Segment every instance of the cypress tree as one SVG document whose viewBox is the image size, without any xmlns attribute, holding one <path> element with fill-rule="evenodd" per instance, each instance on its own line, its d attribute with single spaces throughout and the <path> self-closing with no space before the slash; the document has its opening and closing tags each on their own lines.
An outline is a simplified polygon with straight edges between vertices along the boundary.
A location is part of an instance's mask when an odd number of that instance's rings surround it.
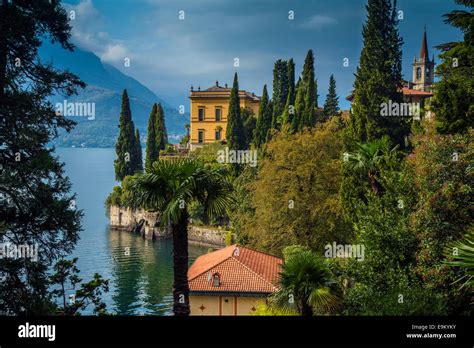
<svg viewBox="0 0 474 348">
<path fill-rule="evenodd" d="M 273 96 L 272 94 L 273 105 L 272 128 L 278 129 L 280 125 L 281 121 L 281 117 L 283 113 L 287 98 L 288 94 L 288 66 L 286 61 L 279 59 L 274 63 L 273 76 Z"/>
<path fill-rule="evenodd" d="M 138 171 L 142 171 L 143 169 L 143 165 L 142 150 L 141 145 L 140 136 L 138 128 L 136 128 L 135 138 L 136 156 L 136 170 Z"/>
<path fill-rule="evenodd" d="M 287 72 L 288 86 L 288 93 L 282 118 L 282 124 L 292 124 L 295 112 L 294 110 L 295 96 L 296 92 L 295 91 L 295 67 L 292 57 L 288 62 Z"/>
<path fill-rule="evenodd" d="M 333 75 L 331 74 L 329 82 L 328 95 L 327 93 L 326 100 L 324 106 L 324 115 L 326 119 L 337 114 L 339 112 L 338 99 L 339 99 L 336 93 L 336 82 Z"/>
<path fill-rule="evenodd" d="M 315 91 L 315 108 L 318 108 L 319 107 L 318 100 L 319 95 L 318 92 L 318 82 L 316 77 L 314 81 Z"/>
<path fill-rule="evenodd" d="M 304 65 L 303 69 L 302 78 L 302 83 L 304 90 L 305 94 L 304 99 L 305 108 L 303 112 L 302 119 L 302 128 L 306 127 L 310 127 L 314 126 L 315 122 L 316 92 L 315 78 L 314 69 L 314 60 L 313 51 L 310 49 L 307 54 Z"/>
<path fill-rule="evenodd" d="M 149 118 L 148 123 L 147 138 L 146 149 L 145 168 L 151 168 L 151 166 L 159 157 L 159 152 L 157 148 L 156 139 L 156 135 L 155 126 L 158 110 L 157 104 L 154 102 Z"/>
<path fill-rule="evenodd" d="M 269 114 L 268 111 L 268 107 L 269 99 L 266 85 L 264 85 L 261 99 L 259 108 L 257 122 L 254 137 L 254 144 L 258 147 L 262 146 L 265 142 L 268 131 L 271 126 L 271 119 L 268 119 Z"/>
<path fill-rule="evenodd" d="M 157 114 L 155 121 L 157 122 L 155 123 L 156 141 L 157 151 L 163 150 L 165 149 L 168 142 L 167 132 L 165 124 L 165 118 L 163 109 L 160 102 L 157 107 Z"/>
<path fill-rule="evenodd" d="M 392 8 L 391 0 L 369 0 L 366 8 L 368 13 L 366 22 L 363 28 L 363 38 L 364 46 L 362 50 L 354 84 L 354 90 L 352 106 L 352 113 L 348 123 L 348 141 L 364 142 L 379 138 L 384 135 L 389 135 L 393 142 L 403 146 L 405 137 L 409 129 L 407 120 L 402 117 L 387 117 L 381 116 L 380 107 L 381 103 L 396 102 L 403 102 L 403 97 L 400 91 L 402 85 L 401 64 L 401 46 L 402 42 L 397 29 L 396 2 Z"/>
<path fill-rule="evenodd" d="M 230 150 L 244 150 L 244 133 L 240 107 L 239 87 L 238 82 L 238 76 L 235 72 L 234 78 L 233 85 L 230 96 L 227 126 L 226 133 L 226 138 L 228 146 Z M 235 168 L 238 166 L 234 166 L 234 170 Z"/>
<path fill-rule="evenodd" d="M 126 88 L 122 95 L 122 104 L 119 125 L 120 130 L 116 145 L 116 150 L 117 158 L 114 163 L 115 171 L 115 177 L 117 181 L 122 181 L 125 176 L 134 174 L 139 168 L 136 147 L 136 137 L 130 107 L 129 99 Z"/>
<path fill-rule="evenodd" d="M 296 85 L 295 108 L 295 114 L 292 121 L 292 130 L 295 131 L 299 131 L 302 129 L 303 125 L 302 117 L 303 117 L 305 109 L 305 97 L 304 99 L 305 93 L 304 84 L 300 76 Z"/>
</svg>

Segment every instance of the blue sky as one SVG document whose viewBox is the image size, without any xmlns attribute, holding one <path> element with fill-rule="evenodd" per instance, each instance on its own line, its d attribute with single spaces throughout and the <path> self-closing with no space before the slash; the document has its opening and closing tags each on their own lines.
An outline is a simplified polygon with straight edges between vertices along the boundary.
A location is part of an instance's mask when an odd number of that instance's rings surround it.
<svg viewBox="0 0 474 348">
<path fill-rule="evenodd" d="M 112 64 L 126 74 L 135 78 L 173 106 L 184 105 L 188 108 L 189 104 L 188 95 L 190 86 L 205 88 L 213 85 L 217 81 L 231 85 L 234 71 L 238 71 L 240 87 L 260 95 L 264 84 L 271 86 L 273 63 L 278 58 L 287 59 L 291 57 L 295 60 L 297 75 L 301 72 L 303 62 L 308 49 L 313 49 L 315 56 L 315 69 L 319 87 L 319 105 L 323 104 L 330 74 L 334 74 L 342 108 L 349 108 L 345 98 L 351 90 L 362 44 L 362 26 L 366 18 L 365 1 L 360 0 L 176 0 L 70 0 L 64 2 L 66 9 L 75 11 L 75 19 L 70 22 L 73 27 L 73 41 L 77 46 L 95 53 L 104 61 Z M 413 55 L 419 55 L 424 24 L 427 28 L 429 54 L 438 53 L 434 48 L 437 44 L 462 39 L 461 32 L 443 23 L 442 15 L 458 7 L 450 0 L 399 0 L 397 8 L 404 13 L 398 29 L 404 41 L 403 50 L 403 67 L 404 77 L 411 80 Z M 343 67 L 343 58 L 349 58 L 349 67 Z M 124 66 L 124 58 L 130 58 L 130 67 Z M 184 10 L 185 20 L 179 20 L 179 12 Z M 239 58 L 240 66 L 234 68 L 234 58 Z M 294 12 L 294 20 L 288 18 L 289 10 Z"/>
</svg>

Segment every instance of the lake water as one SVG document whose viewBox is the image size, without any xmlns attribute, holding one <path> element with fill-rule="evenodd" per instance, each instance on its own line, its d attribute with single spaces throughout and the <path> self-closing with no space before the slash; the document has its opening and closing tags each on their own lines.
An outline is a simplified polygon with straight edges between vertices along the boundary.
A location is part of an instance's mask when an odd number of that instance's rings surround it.
<svg viewBox="0 0 474 348">
<path fill-rule="evenodd" d="M 120 315 L 171 315 L 173 270 L 172 266 L 172 244 L 170 240 L 156 241 L 144 240 L 140 236 L 109 229 L 104 203 L 105 199 L 115 184 L 113 163 L 115 155 L 115 149 L 83 148 L 57 148 L 56 153 L 65 164 L 65 170 L 73 185 L 72 189 L 77 195 L 76 202 L 78 209 L 83 210 L 84 216 L 82 221 L 83 229 L 80 233 L 80 238 L 72 257 L 78 257 L 78 267 L 81 271 L 80 275 L 83 281 L 89 281 L 96 272 L 110 280 L 110 291 L 103 296 L 108 311 Z M 190 263 L 198 257 L 208 251 L 206 247 L 189 246 Z M 83 314 L 93 314 L 91 308 Z"/>
</svg>

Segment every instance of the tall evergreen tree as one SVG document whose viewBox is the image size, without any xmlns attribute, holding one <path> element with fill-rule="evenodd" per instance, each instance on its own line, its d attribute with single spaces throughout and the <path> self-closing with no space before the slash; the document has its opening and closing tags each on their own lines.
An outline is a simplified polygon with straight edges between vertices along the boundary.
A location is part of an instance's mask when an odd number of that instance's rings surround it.
<svg viewBox="0 0 474 348">
<path fill-rule="evenodd" d="M 402 54 L 401 50 L 402 40 L 398 33 L 397 24 L 396 1 L 392 7 L 391 0 L 369 0 L 367 7 L 367 20 L 363 27 L 363 38 L 364 46 L 362 50 L 354 84 L 352 111 L 348 126 L 348 137 L 351 142 L 364 142 L 379 138 L 384 135 L 389 135 L 393 142 L 403 146 L 405 137 L 409 132 L 408 119 L 401 117 L 387 117 L 381 116 L 381 104 L 390 102 L 403 102 L 403 97 L 401 92 L 402 82 L 401 64 Z"/>
<path fill-rule="evenodd" d="M 273 93 L 272 95 L 273 105 L 272 128 L 279 129 L 281 121 L 281 117 L 283 113 L 286 102 L 289 87 L 288 84 L 288 66 L 286 61 L 279 59 L 274 63 L 273 78 Z"/>
<path fill-rule="evenodd" d="M 138 161 L 136 147 L 136 137 L 134 124 L 132 118 L 127 90 L 125 89 L 122 95 L 122 105 L 119 123 L 119 127 L 120 129 L 116 145 L 116 150 L 117 158 L 114 163 L 116 180 L 121 181 L 128 175 L 132 175 L 141 169 Z"/>
<path fill-rule="evenodd" d="M 297 82 L 296 86 L 295 107 L 295 114 L 291 123 L 293 131 L 300 131 L 303 127 L 303 123 L 302 118 L 304 114 L 305 108 L 305 90 L 303 81 L 300 76 Z"/>
<path fill-rule="evenodd" d="M 0 5 L 0 214 L 0 243 L 10 243 L 10 247 L 27 245 L 31 248 L 37 248 L 36 259 L 32 257 L 11 258 L 4 254 L 0 259 L 0 314 L 5 315 L 53 315 L 56 306 L 51 301 L 52 290 L 48 287 L 48 272 L 55 261 L 63 258 L 72 252 L 79 237 L 81 212 L 75 208 L 74 196 L 70 193 L 71 185 L 69 180 L 64 174 L 64 167 L 49 144 L 57 135 L 60 129 L 71 131 L 75 124 L 56 111 L 48 100 L 53 94 L 68 97 L 76 93 L 76 89 L 85 86 L 75 75 L 43 64 L 38 55 L 38 50 L 44 40 L 55 42 L 65 50 L 72 51 L 74 47 L 69 41 L 71 28 L 66 11 L 60 6 L 58 1 L 13 1 L 1 0 Z"/>
<path fill-rule="evenodd" d="M 146 150 L 145 167 L 148 171 L 153 163 L 159 158 L 159 151 L 157 146 L 156 137 L 156 132 L 155 128 L 157 115 L 158 111 L 158 107 L 156 103 L 154 103 L 149 117 L 148 124 L 147 137 Z"/>
<path fill-rule="evenodd" d="M 336 92 L 336 82 L 333 75 L 331 74 L 329 82 L 328 95 L 327 93 L 326 100 L 324 106 L 324 115 L 326 119 L 333 116 L 337 115 L 339 111 L 338 100 L 339 99 Z"/>
<path fill-rule="evenodd" d="M 269 110 L 269 98 L 266 85 L 264 85 L 261 99 L 259 109 L 258 115 L 257 122 L 254 134 L 254 143 L 257 147 L 261 147 L 265 143 L 269 129 L 271 128 L 272 118 L 272 114 Z"/>
<path fill-rule="evenodd" d="M 230 150 L 240 150 L 244 149 L 245 142 L 244 139 L 245 137 L 241 115 L 240 102 L 239 91 L 238 76 L 236 72 L 234 76 L 233 86 L 231 90 L 230 96 L 227 126 L 226 133 L 226 137 L 228 146 Z M 238 166 L 234 166 L 235 169 Z"/>
<path fill-rule="evenodd" d="M 165 117 L 163 109 L 160 102 L 157 108 L 157 112 L 155 129 L 156 135 L 156 142 L 158 151 L 163 150 L 165 149 L 167 144 L 168 144 L 168 139 L 167 132 L 165 124 Z"/>
<path fill-rule="evenodd" d="M 313 51 L 310 49 L 307 54 L 303 68 L 302 79 L 303 85 L 305 90 L 305 94 L 304 98 L 305 108 L 303 112 L 302 119 L 302 127 L 310 127 L 314 126 L 316 120 L 315 118 L 316 96 L 316 90 L 314 68 L 314 60 Z"/>
<path fill-rule="evenodd" d="M 287 124 L 291 125 L 295 114 L 294 110 L 295 96 L 296 93 L 295 88 L 295 65 L 292 57 L 288 62 L 287 74 L 288 84 L 288 93 L 283 114 L 281 124 Z"/>
<path fill-rule="evenodd" d="M 474 125 L 474 11 L 474 2 L 471 0 L 457 0 L 456 3 L 470 8 L 470 11 L 462 10 L 456 10 L 444 15 L 445 22 L 459 29 L 463 32 L 464 36 L 463 40 L 459 42 L 452 42 L 441 45 L 438 47 L 442 52 L 441 57 L 442 61 L 437 68 L 437 73 L 440 77 L 440 81 L 436 84 L 434 96 L 432 104 L 433 110 L 436 116 L 435 120 L 438 131 L 443 134 L 451 134 L 465 132 Z"/>
<path fill-rule="evenodd" d="M 315 90 L 315 108 L 318 108 L 319 107 L 318 100 L 319 95 L 318 92 L 318 82 L 316 77 L 314 82 Z"/>
<path fill-rule="evenodd" d="M 143 163 L 142 150 L 140 136 L 138 128 L 136 128 L 135 139 L 136 157 L 137 163 L 136 165 L 137 171 L 142 171 L 143 169 Z"/>
</svg>

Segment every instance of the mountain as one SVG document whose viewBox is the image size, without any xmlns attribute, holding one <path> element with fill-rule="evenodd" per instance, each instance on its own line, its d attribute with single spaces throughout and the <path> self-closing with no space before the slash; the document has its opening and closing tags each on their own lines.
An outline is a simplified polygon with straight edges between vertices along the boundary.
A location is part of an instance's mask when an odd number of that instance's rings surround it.
<svg viewBox="0 0 474 348">
<path fill-rule="evenodd" d="M 58 103 L 89 103 L 95 107 L 95 117 L 87 117 L 75 115 L 67 116 L 77 122 L 76 127 L 69 133 L 61 131 L 58 138 L 53 142 L 56 146 L 112 147 L 115 145 L 119 130 L 118 126 L 121 104 L 121 97 L 123 89 L 127 89 L 130 100 L 133 120 L 140 132 L 143 147 L 145 143 L 148 119 L 153 103 L 161 103 L 165 113 L 165 121 L 170 142 L 177 142 L 180 137 L 186 133 L 185 124 L 189 122 L 189 114 L 179 114 L 178 110 L 171 106 L 138 81 L 131 77 L 126 75 L 111 65 L 101 61 L 94 53 L 77 48 L 72 52 L 67 51 L 56 45 L 45 43 L 41 46 L 39 53 L 42 61 L 51 63 L 56 69 L 68 70 L 76 75 L 87 84 L 87 88 L 78 90 L 79 94 L 68 98 L 60 95 L 56 95 L 50 99 L 54 106 Z"/>
</svg>

